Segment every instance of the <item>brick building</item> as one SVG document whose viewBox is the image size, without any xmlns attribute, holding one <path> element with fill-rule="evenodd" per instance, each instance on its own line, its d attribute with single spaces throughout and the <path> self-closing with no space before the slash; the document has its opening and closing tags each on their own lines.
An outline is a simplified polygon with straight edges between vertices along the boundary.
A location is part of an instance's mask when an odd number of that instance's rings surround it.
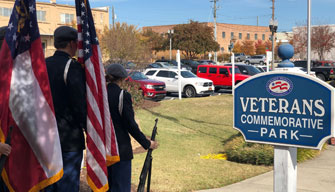
<svg viewBox="0 0 335 192">
<path fill-rule="evenodd" d="M 56 0 L 51 0 L 50 3 L 40 2 L 36 2 L 37 17 L 42 44 L 44 51 L 46 57 L 53 55 L 55 49 L 53 45 L 53 33 L 56 28 L 60 26 L 65 25 L 76 26 L 76 10 L 74 6 L 64 5 L 56 3 Z M 94 20 L 96 29 L 98 34 L 103 30 L 105 26 L 109 27 L 109 7 L 103 7 L 99 8 L 93 8 L 92 13 Z M 14 5 L 15 0 L 0 0 L 0 26 L 7 26 L 9 21 L 10 16 Z"/>
<path fill-rule="evenodd" d="M 245 25 L 231 24 L 221 23 L 217 23 L 217 40 L 220 46 L 220 49 L 219 54 L 226 53 L 228 53 L 228 47 L 232 38 L 236 39 L 235 43 L 240 42 L 240 43 L 244 40 L 246 39 L 254 41 L 262 40 L 263 41 L 267 41 L 271 35 L 271 33 L 268 26 L 261 26 Z M 158 33 L 167 33 L 168 30 L 173 28 L 176 25 L 163 25 L 161 26 L 151 26 L 143 27 L 143 29 L 150 28 L 154 31 Z M 208 22 L 207 25 L 214 28 L 213 23 Z"/>
</svg>

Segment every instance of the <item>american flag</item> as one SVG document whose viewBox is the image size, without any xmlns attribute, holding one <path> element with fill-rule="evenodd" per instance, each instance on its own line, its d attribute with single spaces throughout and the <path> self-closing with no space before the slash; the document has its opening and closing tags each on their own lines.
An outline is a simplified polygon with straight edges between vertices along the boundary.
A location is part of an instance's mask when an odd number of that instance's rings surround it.
<svg viewBox="0 0 335 192">
<path fill-rule="evenodd" d="M 32 191 L 32 192 L 39 191 L 45 187 L 59 180 L 63 175 L 63 167 L 61 149 L 53 104 L 42 46 L 36 15 L 36 4 L 35 0 L 16 0 L 13 9 L 9 22 L 4 41 L 0 51 L 0 139 L 3 143 L 8 132 L 9 126 L 13 126 L 12 139 L 12 150 L 8 158 L 2 173 L 2 177 L 9 190 L 21 192 Z"/>
<path fill-rule="evenodd" d="M 105 78 L 104 69 L 101 58 L 101 54 L 98 39 L 96 35 L 93 18 L 88 0 L 76 0 L 77 25 L 78 29 L 78 44 L 79 54 L 78 61 L 85 65 L 87 96 L 87 110 L 88 114 L 87 119 L 87 150 L 86 154 L 87 164 L 87 178 L 89 186 L 95 191 L 106 191 L 108 187 L 106 160 L 108 165 L 112 164 L 119 161 L 119 155 L 115 132 L 110 115 L 108 103 Z"/>
<path fill-rule="evenodd" d="M 277 89 L 282 90 L 287 90 L 288 88 L 288 84 L 285 82 L 279 81 L 275 81 L 277 82 L 273 82 L 270 87 L 271 90 Z"/>
</svg>

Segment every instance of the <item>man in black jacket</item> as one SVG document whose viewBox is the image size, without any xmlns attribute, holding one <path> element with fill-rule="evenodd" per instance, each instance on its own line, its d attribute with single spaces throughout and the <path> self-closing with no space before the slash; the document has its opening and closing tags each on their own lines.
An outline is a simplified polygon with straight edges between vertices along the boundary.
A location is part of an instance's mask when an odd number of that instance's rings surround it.
<svg viewBox="0 0 335 192">
<path fill-rule="evenodd" d="M 46 191 L 68 191 L 74 192 L 79 191 L 80 171 L 84 147 L 85 149 L 84 128 L 86 131 L 86 118 L 87 114 L 86 103 L 86 82 L 84 69 L 82 67 L 77 61 L 71 58 L 76 55 L 77 47 L 77 31 L 73 28 L 66 26 L 61 26 L 56 29 L 54 33 L 54 44 L 56 51 L 53 56 L 46 59 L 46 62 L 49 79 L 59 134 L 62 152 L 63 162 L 63 168 L 64 174 L 61 180 L 46 189 Z"/>
</svg>

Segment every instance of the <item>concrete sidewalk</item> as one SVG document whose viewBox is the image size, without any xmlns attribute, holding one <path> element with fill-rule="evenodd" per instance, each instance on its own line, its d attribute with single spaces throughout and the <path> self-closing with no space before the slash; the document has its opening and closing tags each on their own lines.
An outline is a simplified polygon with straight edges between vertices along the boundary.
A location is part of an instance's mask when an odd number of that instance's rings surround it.
<svg viewBox="0 0 335 192">
<path fill-rule="evenodd" d="M 297 192 L 326 192 L 335 191 L 335 147 L 329 145 L 326 150 L 323 151 L 320 156 L 314 159 L 297 165 Z M 242 191 L 251 192 L 273 192 L 273 171 L 267 173 L 224 187 L 215 189 L 203 190 L 198 192 L 244 192 Z"/>
</svg>

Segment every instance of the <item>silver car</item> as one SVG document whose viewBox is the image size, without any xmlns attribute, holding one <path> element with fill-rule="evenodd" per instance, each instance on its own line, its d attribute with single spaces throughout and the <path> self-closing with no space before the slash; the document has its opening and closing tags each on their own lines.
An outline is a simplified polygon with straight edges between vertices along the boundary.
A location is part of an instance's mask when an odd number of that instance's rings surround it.
<svg viewBox="0 0 335 192">
<path fill-rule="evenodd" d="M 247 64 L 257 64 L 264 65 L 266 63 L 266 59 L 265 55 L 254 55 L 256 56 L 252 56 L 246 59 L 245 62 Z"/>
</svg>

